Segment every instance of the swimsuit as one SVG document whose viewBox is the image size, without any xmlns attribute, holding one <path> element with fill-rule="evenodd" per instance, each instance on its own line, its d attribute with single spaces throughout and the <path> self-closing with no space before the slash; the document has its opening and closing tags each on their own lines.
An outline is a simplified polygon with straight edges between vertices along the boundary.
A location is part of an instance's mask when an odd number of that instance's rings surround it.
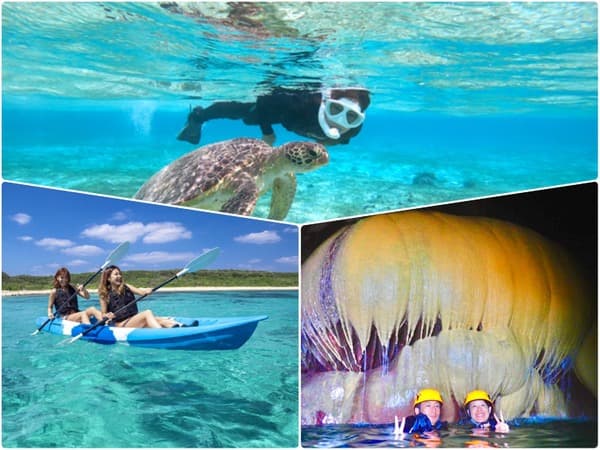
<svg viewBox="0 0 600 450">
<path fill-rule="evenodd" d="M 57 314 L 59 314 L 63 316 L 67 316 L 74 313 L 79 312 L 77 296 L 76 290 L 70 285 L 66 288 L 56 288 L 56 290 L 54 302 L 54 306 Z"/>
<path fill-rule="evenodd" d="M 137 303 L 129 304 L 135 300 L 133 292 L 126 286 L 124 292 L 122 295 L 114 291 L 110 291 L 108 299 L 108 312 L 116 313 L 113 320 L 116 322 L 121 322 L 139 313 L 138 312 Z M 116 311 L 120 311 L 117 314 Z"/>
</svg>

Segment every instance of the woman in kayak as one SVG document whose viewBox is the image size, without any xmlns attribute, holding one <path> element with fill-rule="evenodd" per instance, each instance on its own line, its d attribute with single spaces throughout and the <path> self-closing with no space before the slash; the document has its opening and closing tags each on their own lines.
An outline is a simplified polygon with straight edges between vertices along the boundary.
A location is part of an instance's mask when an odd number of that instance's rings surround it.
<svg viewBox="0 0 600 450">
<path fill-rule="evenodd" d="M 50 292 L 48 303 L 48 316 L 51 320 L 58 316 L 62 316 L 64 319 L 79 322 L 86 324 L 90 324 L 90 318 L 94 317 L 98 320 L 102 319 L 102 313 L 94 307 L 90 307 L 83 311 L 79 311 L 78 299 L 78 295 L 86 299 L 90 297 L 89 293 L 83 285 L 78 285 L 74 287 L 70 284 L 71 280 L 70 272 L 66 267 L 61 267 L 54 275 L 53 287 Z M 52 312 L 54 306 L 56 312 Z"/>
<path fill-rule="evenodd" d="M 148 288 L 137 288 L 124 282 L 121 270 L 116 266 L 109 266 L 103 272 L 98 291 L 102 313 L 109 318 L 113 326 L 121 327 L 146 328 L 168 328 L 181 325 L 177 322 L 168 318 L 158 317 L 153 314 L 151 310 L 138 311 L 137 305 L 134 294 L 141 295 L 148 295 L 153 291 Z"/>
<path fill-rule="evenodd" d="M 464 401 L 464 405 L 469 422 L 475 429 L 484 429 L 499 432 L 508 432 L 510 429 L 509 425 L 503 421 L 502 414 L 499 420 L 493 409 L 493 403 L 487 392 L 482 390 L 475 390 L 468 393 Z"/>
<path fill-rule="evenodd" d="M 439 391 L 427 388 L 419 391 L 416 396 L 414 402 L 414 411 L 415 415 L 402 418 L 401 424 L 399 426 L 396 419 L 395 434 L 402 433 L 428 433 L 441 430 L 446 427 L 447 423 L 440 420 L 441 414 L 441 409 L 443 405 L 443 400 Z"/>
</svg>

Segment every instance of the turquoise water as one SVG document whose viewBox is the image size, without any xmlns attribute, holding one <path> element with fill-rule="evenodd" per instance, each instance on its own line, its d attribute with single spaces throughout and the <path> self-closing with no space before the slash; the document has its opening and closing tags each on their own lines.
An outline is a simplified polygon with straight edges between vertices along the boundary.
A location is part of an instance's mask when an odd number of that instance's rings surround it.
<svg viewBox="0 0 600 450">
<path fill-rule="evenodd" d="M 134 348 L 122 345 L 106 346 L 85 342 L 59 346 L 63 338 L 45 333 L 29 336 L 35 329 L 34 319 L 45 311 L 47 296 L 8 297 L 2 299 L 2 406 L 2 442 L 4 447 L 249 447 L 296 447 L 298 442 L 298 327 L 297 320 L 298 296 L 296 291 L 268 291 L 248 292 L 234 291 L 195 293 L 159 293 L 140 304 L 160 315 L 205 316 L 222 316 L 268 314 L 270 319 L 260 323 L 251 339 L 237 351 L 174 351 Z"/>
<path fill-rule="evenodd" d="M 4 179 L 130 198 L 152 174 L 195 147 L 175 140 L 190 107 L 225 100 L 250 101 L 273 86 L 299 87 L 304 83 L 364 86 L 373 92 L 363 131 L 348 144 L 330 147 L 330 165 L 298 177 L 298 193 L 286 221 L 301 223 L 597 179 L 597 5 L 593 3 L 299 3 L 190 4 L 168 9 L 149 3 L 76 4 L 66 3 L 3 3 L 3 173 Z M 204 124 L 202 145 L 240 136 L 260 137 L 259 128 L 223 120 Z M 300 139 L 276 125 L 277 143 Z M 253 215 L 267 216 L 269 197 L 262 197 Z"/>
<path fill-rule="evenodd" d="M 479 432 L 475 433 L 471 430 L 450 425 L 449 430 L 440 433 L 440 440 L 424 439 L 418 440 L 409 435 L 393 436 L 393 425 L 387 426 L 334 425 L 302 427 L 302 447 L 378 447 L 383 448 L 424 447 L 462 448 L 466 447 L 521 448 L 525 447 L 544 448 L 550 447 L 555 448 L 596 447 L 598 440 L 597 421 L 581 419 L 559 420 L 530 419 L 512 423 L 510 433 Z"/>
</svg>

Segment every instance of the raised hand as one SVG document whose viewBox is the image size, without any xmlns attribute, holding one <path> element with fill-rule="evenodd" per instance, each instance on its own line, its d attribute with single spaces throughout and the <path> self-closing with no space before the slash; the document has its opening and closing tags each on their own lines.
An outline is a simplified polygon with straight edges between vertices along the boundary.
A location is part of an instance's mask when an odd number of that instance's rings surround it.
<svg viewBox="0 0 600 450">
<path fill-rule="evenodd" d="M 501 411 L 500 412 L 500 419 L 494 412 L 494 417 L 497 423 L 496 422 L 495 431 L 498 432 L 507 432 L 511 431 L 509 425 L 505 422 Z"/>
<path fill-rule="evenodd" d="M 395 416 L 395 420 L 394 433 L 395 437 L 399 437 L 397 436 L 403 437 L 404 433 L 404 429 L 406 421 L 406 417 L 403 417 L 399 426 L 398 417 L 399 416 Z"/>
</svg>

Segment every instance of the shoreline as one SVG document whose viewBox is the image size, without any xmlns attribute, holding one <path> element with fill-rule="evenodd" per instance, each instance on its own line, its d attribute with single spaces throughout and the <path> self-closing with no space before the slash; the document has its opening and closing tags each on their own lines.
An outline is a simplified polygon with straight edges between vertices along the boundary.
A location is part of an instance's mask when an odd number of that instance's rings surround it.
<svg viewBox="0 0 600 450">
<path fill-rule="evenodd" d="M 264 287 L 256 286 L 246 287 L 242 286 L 238 287 L 228 287 L 181 287 L 161 288 L 159 292 L 195 292 L 218 291 L 265 291 L 298 290 L 298 287 Z M 11 297 L 33 295 L 49 295 L 51 289 L 47 289 L 43 290 L 22 290 L 14 291 L 2 290 L 2 297 Z M 91 293 L 97 294 L 97 289 L 87 289 Z"/>
</svg>

